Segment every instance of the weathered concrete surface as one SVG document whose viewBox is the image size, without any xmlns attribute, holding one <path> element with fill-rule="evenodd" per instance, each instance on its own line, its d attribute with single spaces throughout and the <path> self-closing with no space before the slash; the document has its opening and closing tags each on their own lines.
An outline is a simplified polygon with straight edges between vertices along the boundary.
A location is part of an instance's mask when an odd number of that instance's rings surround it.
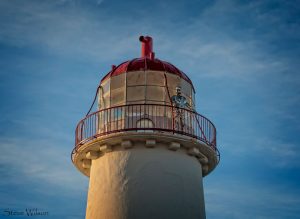
<svg viewBox="0 0 300 219">
<path fill-rule="evenodd" d="M 120 147 L 114 147 L 114 150 L 92 161 L 86 216 L 87 219 L 149 219 L 169 218 L 174 219 L 180 218 L 199 219 L 205 218 L 205 211 L 201 169 L 201 165 L 195 157 L 187 155 L 186 151 L 182 149 L 175 151 L 168 150 L 166 146 L 158 144 L 153 148 L 146 148 L 143 142 L 135 143 L 134 148 L 126 149 Z"/>
</svg>

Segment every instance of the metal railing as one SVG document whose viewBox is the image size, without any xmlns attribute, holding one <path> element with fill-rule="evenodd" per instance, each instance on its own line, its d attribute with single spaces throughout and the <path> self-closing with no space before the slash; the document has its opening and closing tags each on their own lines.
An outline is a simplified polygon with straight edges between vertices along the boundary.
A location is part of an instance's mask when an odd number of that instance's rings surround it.
<svg viewBox="0 0 300 219">
<path fill-rule="evenodd" d="M 107 135 L 112 133 L 128 131 L 143 132 L 167 132 L 191 137 L 196 139 L 205 143 L 215 150 L 219 154 L 216 145 L 216 128 L 210 120 L 203 116 L 195 112 L 188 109 L 180 108 L 168 105 L 152 104 L 133 104 L 127 105 L 117 106 L 100 110 L 87 116 L 79 122 L 76 128 L 76 133 L 75 146 L 73 153 L 82 145 L 100 136 Z"/>
</svg>

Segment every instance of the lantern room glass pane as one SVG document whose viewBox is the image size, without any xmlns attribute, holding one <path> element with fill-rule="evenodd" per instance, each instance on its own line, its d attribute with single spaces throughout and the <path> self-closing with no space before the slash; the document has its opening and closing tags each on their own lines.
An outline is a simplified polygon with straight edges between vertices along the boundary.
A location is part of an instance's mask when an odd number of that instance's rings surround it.
<svg viewBox="0 0 300 219">
<path fill-rule="evenodd" d="M 168 73 L 166 73 L 168 86 L 170 88 L 173 90 L 175 90 L 176 87 L 181 85 L 181 80 L 180 80 L 181 78 L 177 75 L 172 74 Z"/>
<path fill-rule="evenodd" d="M 109 91 L 106 95 L 102 95 L 104 96 L 100 99 L 103 100 L 101 107 L 102 109 L 110 107 L 110 96 Z"/>
<path fill-rule="evenodd" d="M 125 76 L 127 75 L 123 74 L 118 75 L 113 77 L 111 77 L 111 90 L 117 89 L 125 86 Z"/>
<path fill-rule="evenodd" d="M 125 87 L 122 88 L 111 90 L 111 106 L 121 105 L 125 104 Z"/>
<path fill-rule="evenodd" d="M 127 87 L 127 101 L 133 101 L 144 100 L 145 98 L 145 86 L 134 86 L 132 87 Z"/>
<path fill-rule="evenodd" d="M 149 101 L 149 100 L 162 101 L 162 103 L 165 99 L 165 89 L 164 87 L 156 86 L 147 86 L 147 96 L 146 100 Z"/>
<path fill-rule="evenodd" d="M 136 71 L 134 72 L 129 72 L 125 75 L 127 75 L 127 86 L 144 85 L 145 83 L 145 72 L 143 71 Z"/>
<path fill-rule="evenodd" d="M 98 92 L 99 92 L 99 108 L 102 109 L 106 108 L 110 106 L 110 84 L 111 80 L 109 79 L 105 80 L 105 81 L 101 83 L 101 86 Z"/>
<path fill-rule="evenodd" d="M 176 96 L 176 87 L 181 86 L 181 81 L 179 76 L 173 74 L 167 73 L 166 72 L 167 78 L 168 89 L 170 97 L 174 96 L 175 94 Z M 169 97 L 167 97 L 167 101 L 169 101 Z"/>
<path fill-rule="evenodd" d="M 191 98 L 191 92 L 192 88 L 190 83 L 183 79 L 181 79 L 181 92 L 188 97 Z"/>
<path fill-rule="evenodd" d="M 102 92 L 104 93 L 109 92 L 110 88 L 110 79 L 109 79 L 105 80 L 105 81 L 101 83 Z"/>
<path fill-rule="evenodd" d="M 169 105 L 171 104 L 171 102 L 168 95 L 166 95 L 166 104 Z"/>
<path fill-rule="evenodd" d="M 173 98 L 171 97 L 177 94 L 176 91 L 176 87 L 170 86 L 172 87 L 168 87 L 168 90 L 169 94 L 167 97 L 167 101 L 169 101 L 169 96 L 170 94 L 170 98 Z"/>
<path fill-rule="evenodd" d="M 147 77 L 146 82 L 147 85 L 157 85 L 164 86 L 165 83 L 164 72 L 154 71 L 147 71 L 146 73 Z"/>
</svg>

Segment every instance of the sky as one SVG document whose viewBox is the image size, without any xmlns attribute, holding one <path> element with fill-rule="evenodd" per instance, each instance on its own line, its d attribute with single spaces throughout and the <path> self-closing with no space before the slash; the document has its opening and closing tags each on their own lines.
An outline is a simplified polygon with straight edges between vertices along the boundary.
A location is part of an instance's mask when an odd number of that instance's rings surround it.
<svg viewBox="0 0 300 219">
<path fill-rule="evenodd" d="M 154 39 L 154 50 L 156 57 L 170 62 L 186 73 L 194 83 L 196 93 L 197 111 L 212 120 L 217 129 L 217 140 L 222 159 L 216 169 L 204 179 L 204 187 L 207 219 L 267 218 L 278 219 L 300 218 L 300 73 L 300 1 L 261 0 L 257 1 L 211 0 L 142 1 L 94 0 L 85 1 L 73 0 L 0 0 L 0 150 L 0 218 L 7 218 L 5 210 L 23 211 L 27 207 L 49 212 L 49 216 L 40 218 L 76 219 L 84 218 L 88 186 L 88 179 L 75 169 L 71 161 L 70 154 L 74 145 L 74 135 L 76 124 L 87 113 L 100 80 L 110 69 L 112 65 L 140 56 L 139 35 L 151 35 Z M 21 215 L 8 218 L 22 218 Z"/>
</svg>

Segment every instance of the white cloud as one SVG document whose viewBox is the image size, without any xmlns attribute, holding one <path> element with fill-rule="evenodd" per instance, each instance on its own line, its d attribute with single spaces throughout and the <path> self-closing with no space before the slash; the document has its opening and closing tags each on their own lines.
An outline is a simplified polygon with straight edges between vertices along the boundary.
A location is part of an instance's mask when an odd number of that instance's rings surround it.
<svg viewBox="0 0 300 219">
<path fill-rule="evenodd" d="M 13 184 L 19 183 L 22 184 L 22 179 L 24 176 L 28 179 L 35 180 L 40 180 L 45 184 L 51 184 L 69 190 L 78 191 L 82 190 L 82 191 L 86 190 L 88 179 L 76 170 L 72 163 L 69 155 L 71 147 L 67 147 L 62 145 L 56 145 L 49 140 L 34 140 L 17 138 L 11 139 L 1 138 L 1 151 L 0 158 L 1 164 L 5 166 L 4 172 L 8 173 L 12 172 L 21 174 L 20 177 L 18 175 L 12 174 L 2 183 L 8 183 L 7 179 Z"/>
<path fill-rule="evenodd" d="M 113 56 L 117 57 L 132 48 L 127 40 L 133 36 L 117 34 L 122 32 L 129 27 L 115 29 L 116 22 L 113 18 L 113 16 L 109 19 L 104 15 L 86 12 L 79 7 L 61 8 L 57 8 L 54 3 L 46 3 L 17 5 L 13 3 L 3 2 L 2 16 L 7 17 L 13 15 L 13 23 L 10 21 L 4 22 L 4 18 L 1 24 L 1 30 L 0 40 L 12 44 L 22 47 L 27 46 L 33 46 L 40 47 L 59 55 L 77 57 L 81 59 L 105 60 L 109 59 Z"/>
</svg>

